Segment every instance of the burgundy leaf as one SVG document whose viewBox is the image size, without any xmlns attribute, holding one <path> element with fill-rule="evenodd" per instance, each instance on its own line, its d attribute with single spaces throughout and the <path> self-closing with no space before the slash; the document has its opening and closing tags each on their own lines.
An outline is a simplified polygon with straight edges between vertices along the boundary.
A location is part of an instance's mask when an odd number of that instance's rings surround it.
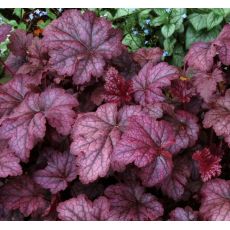
<svg viewBox="0 0 230 230">
<path fill-rule="evenodd" d="M 44 190 L 42 189 L 36 184 L 27 176 L 22 176 L 15 178 L 8 181 L 9 182 L 2 187 L 1 186 L 0 195 L 0 200 L 8 210 L 14 210 L 19 209 L 21 213 L 25 216 L 28 216 L 34 213 L 41 212 L 46 208 L 48 204 L 46 200 L 44 198 Z"/>
<path fill-rule="evenodd" d="M 149 193 L 145 193 L 144 188 L 138 185 L 131 185 L 129 186 L 125 184 L 119 183 L 121 184 L 111 185 L 105 190 L 105 194 L 108 198 L 111 206 L 110 215 L 110 220 L 125 220 L 129 221 L 133 220 L 137 221 L 138 220 L 144 221 L 145 220 L 155 220 L 162 216 L 164 211 L 162 206 L 157 200 L 155 196 Z"/>
<path fill-rule="evenodd" d="M 67 187 L 69 182 L 73 181 L 77 176 L 76 160 L 74 156 L 67 151 L 63 153 L 57 152 L 53 150 L 51 150 L 50 156 L 48 160 L 48 165 L 43 169 L 36 172 L 35 171 L 34 178 L 36 183 L 40 184 L 43 188 L 50 189 L 51 192 L 55 194 L 62 190 L 65 190 Z"/>
<path fill-rule="evenodd" d="M 12 53 L 16 56 L 26 57 L 27 55 L 27 51 L 32 42 L 33 38 L 33 35 L 31 34 L 25 34 L 27 33 L 23 30 L 17 29 L 11 33 L 10 40 L 9 48 Z"/>
<path fill-rule="evenodd" d="M 9 176 L 17 176 L 22 174 L 22 169 L 19 163 L 20 161 L 21 160 L 17 157 L 15 155 L 7 146 L 6 141 L 4 141 L 0 140 L 1 151 L 0 154 L 0 178 L 3 177 L 3 178 Z"/>
<path fill-rule="evenodd" d="M 29 157 L 30 151 L 40 140 L 44 138 L 46 129 L 46 118 L 49 124 L 62 134 L 66 135 L 70 133 L 75 116 L 75 112 L 71 109 L 77 105 L 77 101 L 73 96 L 68 94 L 62 89 L 48 89 L 40 94 L 31 93 L 26 97 L 20 105 L 16 108 L 14 112 L 11 116 L 6 118 L 2 123 L 0 127 L 0 138 L 5 139 L 9 139 L 9 146 L 22 161 L 26 161 Z"/>
<path fill-rule="evenodd" d="M 220 179 L 214 179 L 205 183 L 202 188 L 201 193 L 202 197 L 200 210 L 199 211 L 201 216 L 203 220 L 220 221 L 229 221 L 230 219 L 230 202 L 229 198 L 230 194 L 230 182 L 226 180 Z"/>
<path fill-rule="evenodd" d="M 195 73 L 194 78 L 194 85 L 197 91 L 204 100 L 204 101 L 208 103 L 217 89 L 217 83 L 223 81 L 223 74 L 221 70 L 217 69 L 216 69 L 211 73 L 199 72 Z"/>
<path fill-rule="evenodd" d="M 193 44 L 192 44 L 191 48 L 190 48 L 188 53 L 185 58 L 185 62 L 188 66 L 201 71 L 207 72 L 211 70 L 213 66 L 214 61 L 214 57 L 216 54 L 216 49 L 213 45 L 212 43 L 207 42 L 197 42 Z"/>
<path fill-rule="evenodd" d="M 197 211 L 193 211 L 193 209 L 191 207 L 187 206 L 184 208 L 182 208 L 178 207 L 172 211 L 171 211 L 169 215 L 170 215 L 170 220 L 173 221 L 197 221 L 198 219 L 198 213 Z"/>
<path fill-rule="evenodd" d="M 28 160 L 30 154 L 30 150 L 41 140 L 42 140 L 45 135 L 45 127 L 46 121 L 44 115 L 41 113 L 36 113 L 35 115 L 32 113 L 28 113 L 26 114 L 22 114 L 15 117 L 13 117 L 5 119 L 0 128 L 0 138 L 5 139 L 9 139 L 9 145 L 10 147 L 21 160 L 25 162 Z"/>
<path fill-rule="evenodd" d="M 150 62 L 154 65 L 161 61 L 161 58 L 163 54 L 163 52 L 160 48 L 156 47 L 158 48 L 141 48 L 134 53 L 133 55 L 133 59 L 142 67 L 148 62 Z"/>
<path fill-rule="evenodd" d="M 44 41 L 49 48 L 50 62 L 53 68 L 61 75 L 73 75 L 73 80 L 75 84 L 82 84 L 89 81 L 92 76 L 99 77 L 103 72 L 103 68 L 105 65 L 107 59 L 118 56 L 121 52 L 121 33 L 117 30 L 113 29 L 111 23 L 103 18 L 99 18 L 92 12 L 88 11 L 82 14 L 77 10 L 69 10 L 64 12 L 62 16 L 48 25 L 44 31 Z"/>
<path fill-rule="evenodd" d="M 97 199 L 93 202 L 90 200 L 84 195 L 80 195 L 76 198 L 73 198 L 64 202 L 60 203 L 57 208 L 58 215 L 59 219 L 67 221 L 96 221 L 96 220 L 100 221 L 104 221 L 108 219 L 109 215 L 109 204 L 108 199 L 102 196 Z"/>
<path fill-rule="evenodd" d="M 179 72 L 176 67 L 171 66 L 164 62 L 163 62 L 154 66 L 152 63 L 147 63 L 140 71 L 138 75 L 133 78 L 134 97 L 135 97 L 136 102 L 137 102 L 144 105 L 148 104 L 152 104 L 156 102 L 164 101 L 164 96 L 162 90 L 162 88 L 169 86 L 170 86 L 172 80 L 178 78 L 179 76 Z"/>
<path fill-rule="evenodd" d="M 194 95 L 195 97 L 195 90 L 189 78 L 185 78 L 185 80 L 177 79 L 173 81 L 172 82 L 171 88 L 171 92 L 173 96 L 173 99 L 178 101 L 182 103 L 186 103 L 190 102 L 191 99 Z"/>
<path fill-rule="evenodd" d="M 127 165 L 128 164 L 134 162 L 135 165 L 139 167 L 143 167 L 149 164 L 155 160 L 157 156 L 161 155 L 165 148 L 169 148 L 174 142 L 174 134 L 173 130 L 171 126 L 168 122 L 164 121 L 157 121 L 153 118 L 147 115 L 141 116 L 135 116 L 129 119 L 128 125 L 124 132 L 120 141 L 116 147 L 113 156 L 114 160 L 122 163 Z"/>
<path fill-rule="evenodd" d="M 174 153 L 174 154 L 178 153 L 181 149 L 184 149 L 188 147 L 192 147 L 196 142 L 198 138 L 199 131 L 198 118 L 194 115 L 190 113 L 183 110 L 179 110 L 174 114 L 174 118 L 172 121 L 172 125 L 174 129 L 175 135 L 175 144 L 169 147 L 170 152 Z"/>
<path fill-rule="evenodd" d="M 12 28 L 11 26 L 6 24 L 2 24 L 1 26 L 0 24 L 0 43 L 4 41 L 7 37 L 7 36 L 10 32 Z"/>
<path fill-rule="evenodd" d="M 28 49 L 27 54 L 27 63 L 26 63 L 20 68 L 20 72 L 32 75 L 32 76 L 36 76 L 38 78 L 42 78 L 42 74 L 48 71 L 48 58 L 49 60 L 48 54 L 48 50 L 43 41 L 44 40 L 41 40 L 36 37 L 37 38 L 34 38 L 31 44 Z"/>
<path fill-rule="evenodd" d="M 225 65 L 230 65 L 230 34 L 229 36 L 230 30 L 230 25 L 228 24 L 224 26 L 221 32 L 217 38 L 213 43 L 216 47 L 219 58 L 221 62 Z"/>
<path fill-rule="evenodd" d="M 172 172 L 171 175 L 161 182 L 161 189 L 164 194 L 176 201 L 180 200 L 184 192 L 185 188 L 185 187 L 187 184 L 188 179 L 190 176 L 191 171 L 190 166 L 190 162 L 185 158 L 181 158 L 176 159 L 174 163 L 174 167 Z"/>
<path fill-rule="evenodd" d="M 214 155 L 211 153 L 209 148 L 204 148 L 204 149 L 196 151 L 193 155 L 193 159 L 198 162 L 199 171 L 201 175 L 202 180 L 205 182 L 209 180 L 213 177 L 216 177 L 220 175 L 221 173 L 221 166 L 220 161 L 221 163 L 221 157 L 216 155 Z"/>
<path fill-rule="evenodd" d="M 72 137 L 73 141 L 71 145 L 71 153 L 77 156 L 77 164 L 79 167 L 78 173 L 79 173 L 81 182 L 85 183 L 89 183 L 95 181 L 99 177 L 104 177 L 108 172 L 110 166 L 111 160 L 111 155 L 113 151 L 114 147 L 120 139 L 121 132 L 126 124 L 126 120 L 130 117 L 139 113 L 140 113 L 141 109 L 139 106 L 126 106 L 122 108 L 119 112 L 116 104 L 108 104 L 103 105 L 98 108 L 96 112 L 86 113 L 79 117 L 76 121 L 73 128 Z"/>
<path fill-rule="evenodd" d="M 40 79 L 39 79 L 25 75 L 16 75 L 12 80 L 3 85 L 0 85 L 0 117 L 4 115 L 7 115 L 11 113 L 15 107 L 17 107 L 23 100 L 26 94 L 31 91 L 32 86 L 36 86 L 40 84 Z"/>
<path fill-rule="evenodd" d="M 227 90 L 224 97 L 220 97 L 216 102 L 216 104 L 214 108 L 209 110 L 205 115 L 204 118 L 203 122 L 204 128 L 213 128 L 217 136 L 223 136 L 230 147 L 230 100 L 230 90 Z"/>
<path fill-rule="evenodd" d="M 113 66 L 118 70 L 121 75 L 125 77 L 126 81 L 127 80 L 131 79 L 134 75 L 136 75 L 139 69 L 139 67 L 138 65 L 133 59 L 132 53 L 129 52 L 127 47 L 123 45 L 122 47 L 122 51 L 120 55 L 110 60 L 112 66 Z"/>
<path fill-rule="evenodd" d="M 172 154 L 166 151 L 161 154 L 162 155 L 157 156 L 155 160 L 151 163 L 143 168 L 140 169 L 139 175 L 143 185 L 149 187 L 151 187 L 159 183 L 169 176 L 172 170 L 173 165 L 172 158 Z"/>
<path fill-rule="evenodd" d="M 115 68 L 111 67 L 110 67 L 105 76 L 105 87 L 104 85 L 105 91 L 105 101 L 108 102 L 116 103 L 120 105 L 121 104 L 130 102 L 132 99 L 132 95 L 133 91 L 132 82 L 131 80 L 127 80 L 127 81 L 121 76 Z"/>
</svg>

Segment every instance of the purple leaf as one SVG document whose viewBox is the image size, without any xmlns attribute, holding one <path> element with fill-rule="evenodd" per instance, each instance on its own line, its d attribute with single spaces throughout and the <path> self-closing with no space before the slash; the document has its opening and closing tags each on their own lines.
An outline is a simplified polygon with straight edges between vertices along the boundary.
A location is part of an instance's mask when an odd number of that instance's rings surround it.
<svg viewBox="0 0 230 230">
<path fill-rule="evenodd" d="M 179 76 L 179 72 L 177 68 L 169 65 L 167 63 L 163 62 L 154 66 L 152 63 L 147 63 L 140 71 L 138 75 L 133 78 L 134 97 L 136 101 L 137 102 L 143 105 L 149 104 L 153 104 L 156 102 L 164 101 L 164 96 L 162 90 L 162 88 L 169 86 L 170 86 L 172 80 L 178 78 Z"/>
<path fill-rule="evenodd" d="M 124 132 L 120 141 L 116 147 L 113 156 L 114 160 L 126 165 L 133 162 L 137 167 L 143 167 L 149 164 L 155 160 L 157 156 L 161 155 L 165 148 L 169 148 L 174 142 L 174 134 L 173 130 L 171 126 L 168 122 L 164 121 L 157 121 L 153 118 L 147 115 L 141 116 L 135 116 L 129 119 L 128 125 Z"/>
<path fill-rule="evenodd" d="M 82 84 L 89 81 L 92 76 L 98 77 L 103 73 L 103 69 L 107 60 L 117 56 L 121 53 L 121 33 L 117 30 L 113 29 L 111 23 L 103 18 L 96 17 L 94 13 L 88 11 L 82 14 L 77 10 L 70 10 L 65 12 L 62 16 L 48 25 L 44 32 L 44 41 L 49 49 L 50 63 L 55 70 L 61 75 L 73 75 L 73 80 L 75 84 Z"/>
<path fill-rule="evenodd" d="M 46 129 L 46 118 L 51 126 L 57 129 L 58 132 L 65 135 L 69 134 L 75 117 L 75 112 L 71 109 L 78 104 L 76 99 L 72 95 L 68 94 L 62 89 L 48 89 L 40 94 L 30 93 L 23 101 L 14 111 L 11 115 L 3 120 L 0 129 L 0 138 L 5 139 L 9 139 L 9 146 L 22 161 L 27 161 L 30 155 L 30 151 L 38 142 L 44 138 Z"/>
<path fill-rule="evenodd" d="M 48 205 L 47 201 L 44 198 L 44 190 L 42 189 L 36 184 L 27 176 L 22 176 L 15 178 L 8 181 L 9 182 L 2 187 L 1 186 L 0 195 L 0 199 L 6 208 L 10 210 L 14 210 L 19 209 L 21 213 L 25 216 L 28 216 L 32 214 L 44 211 L 44 210 Z"/>
<path fill-rule="evenodd" d="M 184 208 L 182 208 L 178 207 L 172 211 L 171 211 L 169 215 L 170 215 L 170 220 L 173 221 L 197 221 L 198 219 L 198 213 L 197 211 L 193 211 L 193 209 L 191 207 L 187 206 Z"/>
<path fill-rule="evenodd" d="M 48 160 L 48 165 L 43 169 L 36 172 L 35 171 L 34 178 L 36 183 L 40 184 L 43 188 L 50 189 L 51 192 L 55 194 L 62 190 L 65 190 L 67 187 L 69 182 L 73 181 L 77 176 L 76 160 L 74 156 L 67 151 L 63 153 L 58 152 L 51 149 L 50 152 L 51 150 L 50 156 Z"/>
<path fill-rule="evenodd" d="M 169 176 L 172 170 L 173 165 L 172 158 L 172 154 L 166 151 L 161 154 L 162 155 L 157 156 L 155 160 L 153 162 L 146 166 L 140 169 L 139 175 L 143 185 L 147 187 L 151 187 L 159 183 Z"/>
<path fill-rule="evenodd" d="M 6 141 L 4 141 L 0 140 L 1 151 L 0 154 L 0 178 L 3 177 L 3 178 L 9 176 L 17 176 L 22 174 L 22 169 L 19 163 L 20 161 L 21 160 L 17 157 L 15 155 L 7 146 L 7 145 Z"/>
<path fill-rule="evenodd" d="M 130 117 L 139 113 L 140 113 L 141 109 L 139 106 L 126 106 L 122 108 L 119 112 L 116 104 L 108 104 L 103 105 L 98 108 L 96 112 L 86 113 L 79 117 L 76 121 L 73 128 L 72 137 L 73 141 L 71 145 L 71 153 L 77 156 L 77 164 L 79 168 L 78 172 L 80 177 L 81 182 L 86 184 L 95 181 L 99 177 L 103 177 L 107 174 L 110 167 L 111 161 L 111 155 L 113 151 L 114 147 L 120 139 L 121 132 L 126 124 L 126 120 Z"/>
<path fill-rule="evenodd" d="M 201 202 L 201 206 L 199 212 L 203 220 L 220 221 L 229 221 L 230 219 L 230 211 L 229 213 L 230 207 L 229 197 L 230 195 L 230 182 L 226 180 L 220 179 L 214 179 L 209 181 L 204 184 L 201 190 L 202 199 Z"/>
<path fill-rule="evenodd" d="M 123 220 L 129 221 L 133 220 L 137 221 L 138 220 L 142 221 L 151 220 L 156 220 L 163 215 L 163 208 L 161 204 L 157 200 L 155 196 L 149 193 L 144 193 L 144 187 L 137 185 L 131 185 L 129 186 L 125 184 L 119 183 L 121 184 L 111 185 L 105 190 L 105 194 L 108 198 L 111 206 L 110 216 L 110 220 Z"/>
<path fill-rule="evenodd" d="M 80 195 L 76 198 L 73 198 L 64 202 L 60 203 L 57 208 L 58 215 L 59 219 L 67 221 L 97 221 L 95 220 L 101 221 L 99 220 L 104 221 L 108 219 L 109 213 L 109 203 L 107 199 L 107 198 L 101 196 L 93 202 L 88 199 L 85 195 Z"/>
<path fill-rule="evenodd" d="M 7 36 L 10 32 L 12 28 L 11 26 L 6 24 L 2 24 L 1 26 L 0 24 L 0 43 L 4 41 L 7 37 Z"/>
<path fill-rule="evenodd" d="M 197 42 L 193 44 L 189 50 L 188 54 L 185 57 L 185 62 L 188 66 L 201 71 L 207 72 L 211 70 L 214 63 L 214 57 L 216 54 L 216 49 L 213 45 L 212 43 L 201 42 Z"/>
</svg>

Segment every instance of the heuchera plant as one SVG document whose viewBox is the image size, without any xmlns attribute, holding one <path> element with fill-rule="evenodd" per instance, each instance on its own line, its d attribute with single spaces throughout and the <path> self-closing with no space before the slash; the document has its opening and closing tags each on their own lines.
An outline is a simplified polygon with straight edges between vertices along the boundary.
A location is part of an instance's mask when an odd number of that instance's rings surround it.
<svg viewBox="0 0 230 230">
<path fill-rule="evenodd" d="M 197 220 L 230 220 L 230 182 L 229 171 L 230 159 L 229 155 L 230 139 L 230 25 L 226 25 L 216 39 L 211 42 L 198 42 L 193 44 L 184 60 L 184 68 L 180 69 L 161 61 L 163 51 L 159 48 L 143 48 L 132 54 L 122 43 L 122 32 L 113 28 L 111 23 L 89 11 L 82 13 L 77 10 L 68 10 L 46 27 L 41 38 L 36 37 L 21 30 L 12 31 L 10 26 L 4 25 L 0 26 L 0 41 L 4 41 L 10 32 L 9 45 L 10 53 L 5 63 L 6 71 L 13 79 L 0 86 L 0 220 L 168 220 L 192 221 Z"/>
</svg>

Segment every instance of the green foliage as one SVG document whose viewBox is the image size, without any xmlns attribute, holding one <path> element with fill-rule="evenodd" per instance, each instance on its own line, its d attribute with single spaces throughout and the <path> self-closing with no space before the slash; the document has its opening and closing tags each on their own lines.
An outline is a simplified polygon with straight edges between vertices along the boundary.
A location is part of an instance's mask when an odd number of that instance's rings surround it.
<svg viewBox="0 0 230 230">
<path fill-rule="evenodd" d="M 123 31 L 124 35 L 123 43 L 127 45 L 129 49 L 134 51 L 141 47 L 153 47 L 158 46 L 164 50 L 167 51 L 168 57 L 166 57 L 171 63 L 180 66 L 184 65 L 182 59 L 184 54 L 189 48 L 192 43 L 198 41 L 210 41 L 216 37 L 224 24 L 230 22 L 230 9 L 215 8 L 211 9 L 186 9 L 182 8 L 178 9 L 171 8 L 165 9 L 155 8 L 157 9 L 92 9 L 100 16 L 106 17 L 113 22 L 114 27 L 119 28 Z"/>
</svg>

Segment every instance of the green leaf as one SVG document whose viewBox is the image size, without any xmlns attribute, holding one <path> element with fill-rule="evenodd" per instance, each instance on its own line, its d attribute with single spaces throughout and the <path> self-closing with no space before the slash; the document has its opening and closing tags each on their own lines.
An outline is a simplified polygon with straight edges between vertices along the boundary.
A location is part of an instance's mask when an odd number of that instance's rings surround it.
<svg viewBox="0 0 230 230">
<path fill-rule="evenodd" d="M 167 24 L 169 25 L 164 25 L 161 29 L 161 31 L 164 37 L 167 38 L 168 38 L 174 33 L 175 29 L 175 25 L 173 24 Z"/>
<path fill-rule="evenodd" d="M 57 18 L 57 17 L 50 9 L 46 8 L 46 11 L 49 18 L 53 20 Z"/>
<path fill-rule="evenodd" d="M 22 22 L 18 24 L 17 28 L 19 29 L 26 30 L 27 26 L 24 22 Z"/>
<path fill-rule="evenodd" d="M 127 8 L 121 8 L 117 9 L 117 11 L 113 18 L 113 19 L 117 19 L 122 17 L 127 16 L 131 14 L 135 11 L 135 9 Z"/>
<path fill-rule="evenodd" d="M 190 49 L 189 48 L 192 43 L 200 41 L 207 42 L 214 40 L 218 35 L 220 33 L 221 27 L 214 27 L 212 30 L 208 31 L 202 31 L 198 32 L 195 30 L 191 26 L 187 29 L 186 34 L 186 49 Z"/>
<path fill-rule="evenodd" d="M 214 14 L 222 16 L 225 16 L 225 12 L 223 8 L 213 8 L 212 11 Z"/>
<path fill-rule="evenodd" d="M 100 11 L 100 16 L 102 16 L 108 19 L 109 20 L 113 20 L 114 18 L 112 14 L 110 14 L 112 13 L 106 10 L 102 10 L 104 11 Z"/>
<path fill-rule="evenodd" d="M 209 15 L 205 14 L 202 14 L 194 13 L 190 15 L 189 14 L 189 18 L 188 16 L 190 22 L 193 26 L 196 31 L 201 31 L 199 30 L 203 29 L 207 27 L 207 16 Z"/>
<path fill-rule="evenodd" d="M 167 13 L 164 8 L 156 8 L 152 10 L 159 16 L 163 16 L 161 15 L 167 14 Z"/>
<path fill-rule="evenodd" d="M 25 12 L 23 8 L 15 8 L 13 12 L 13 14 L 14 14 L 21 19 L 22 19 Z"/>
<path fill-rule="evenodd" d="M 171 65 L 172 64 L 179 67 L 183 66 L 183 61 L 185 53 L 183 47 L 180 45 L 176 45 L 176 46 L 173 50 L 173 56 L 172 61 Z"/>
<path fill-rule="evenodd" d="M 223 20 L 224 19 L 223 16 L 216 14 L 213 12 L 212 12 L 208 14 L 207 21 L 207 26 L 208 30 L 210 30 L 221 23 Z"/>
<path fill-rule="evenodd" d="M 180 9 L 172 9 L 172 11 L 170 15 L 170 24 L 175 24 L 176 28 L 176 30 L 180 29 L 181 25 L 183 24 L 183 20 L 184 20 L 182 16 L 184 15 L 182 14 L 186 14 L 186 9 L 182 8 L 178 8 Z"/>
<path fill-rule="evenodd" d="M 223 8 L 225 18 L 226 17 L 230 15 L 230 8 Z"/>
<path fill-rule="evenodd" d="M 140 27 L 141 26 L 145 25 L 145 21 L 146 19 L 150 19 L 151 21 L 152 17 L 150 14 L 151 10 L 152 9 L 145 9 L 147 10 L 142 10 L 138 15 L 138 19 Z"/>
<path fill-rule="evenodd" d="M 122 42 L 123 44 L 128 46 L 132 51 L 134 51 L 138 49 L 142 46 L 143 40 L 140 36 L 132 36 L 132 34 L 127 34 L 124 38 Z"/>
<path fill-rule="evenodd" d="M 163 15 L 157 17 L 153 19 L 150 23 L 151 26 L 160 26 L 167 23 L 168 17 L 168 15 L 167 14 L 163 14 Z"/>
<path fill-rule="evenodd" d="M 166 39 L 165 39 L 163 43 L 164 47 L 164 50 L 168 51 L 169 55 L 171 56 L 173 52 L 174 47 L 176 42 L 176 39 L 174 38 L 172 39 L 171 37 L 170 39 L 168 38 Z"/>
<path fill-rule="evenodd" d="M 43 21 L 38 21 L 37 25 L 40 29 L 44 29 L 51 21 L 50 19 L 46 20 L 45 22 Z"/>
</svg>

